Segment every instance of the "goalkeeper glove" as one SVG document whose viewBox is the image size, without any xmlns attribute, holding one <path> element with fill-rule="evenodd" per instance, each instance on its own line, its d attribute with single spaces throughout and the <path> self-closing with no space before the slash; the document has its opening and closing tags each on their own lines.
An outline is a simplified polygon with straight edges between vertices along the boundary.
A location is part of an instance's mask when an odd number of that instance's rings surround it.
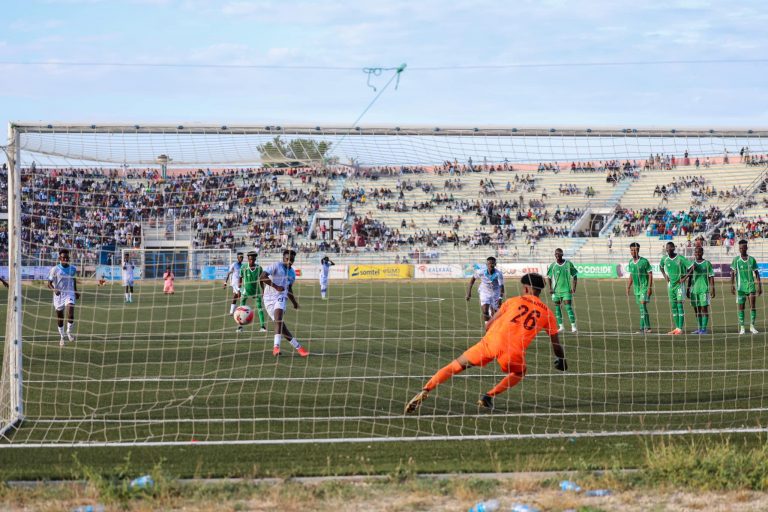
<svg viewBox="0 0 768 512">
<path fill-rule="evenodd" d="M 557 357 L 554 361 L 554 366 L 557 370 L 562 371 L 566 371 L 568 367 L 565 358 L 561 358 Z"/>
</svg>

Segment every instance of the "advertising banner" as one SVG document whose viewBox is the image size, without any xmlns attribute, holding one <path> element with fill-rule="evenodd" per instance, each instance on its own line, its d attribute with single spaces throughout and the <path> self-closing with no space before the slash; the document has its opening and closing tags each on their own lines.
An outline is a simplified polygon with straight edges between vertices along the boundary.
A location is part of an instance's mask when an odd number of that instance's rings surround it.
<svg viewBox="0 0 768 512">
<path fill-rule="evenodd" d="M 404 279 L 413 277 L 413 265 L 393 264 L 388 265 L 349 265 L 349 279 L 361 280 L 364 279 Z"/>
<path fill-rule="evenodd" d="M 293 267 L 296 273 L 297 280 L 319 280 L 320 275 L 321 265 L 317 264 L 318 265 L 294 265 Z M 348 279 L 348 265 L 334 265 L 330 267 L 329 279 L 333 280 L 338 279 Z"/>
<path fill-rule="evenodd" d="M 602 263 L 574 263 L 578 272 L 578 278 L 618 278 L 618 269 L 616 264 Z"/>
<path fill-rule="evenodd" d="M 113 265 L 98 265 L 96 268 L 96 277 L 101 279 L 102 278 L 109 281 L 122 281 L 122 270 L 121 266 Z M 134 281 L 141 279 L 140 267 L 134 267 Z"/>
<path fill-rule="evenodd" d="M 463 278 L 464 276 L 462 265 L 456 264 L 417 264 L 415 267 L 414 277 L 420 279 L 440 279 Z"/>
<path fill-rule="evenodd" d="M 496 266 L 502 273 L 505 279 L 515 278 L 519 278 L 528 273 L 538 273 L 544 275 L 546 274 L 547 266 L 542 264 L 534 263 L 503 263 Z M 479 266 L 480 270 L 485 268 L 485 264 Z"/>
<path fill-rule="evenodd" d="M 760 278 L 764 278 L 768 277 L 768 263 L 758 263 L 758 267 Z M 729 266 L 728 274 L 730 277 L 730 264 Z"/>
<path fill-rule="evenodd" d="M 51 267 L 52 266 L 22 266 L 22 280 L 47 280 Z M 9 277 L 9 266 L 0 266 L 0 276 L 7 280 Z"/>
<path fill-rule="evenodd" d="M 225 265 L 203 265 L 200 269 L 200 280 L 224 280 L 227 275 L 229 270 L 229 266 Z"/>
</svg>

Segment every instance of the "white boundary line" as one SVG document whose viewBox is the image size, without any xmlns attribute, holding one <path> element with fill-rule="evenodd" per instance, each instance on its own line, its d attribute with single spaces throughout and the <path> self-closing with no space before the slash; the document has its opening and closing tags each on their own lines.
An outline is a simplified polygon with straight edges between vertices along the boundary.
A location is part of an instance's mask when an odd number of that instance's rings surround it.
<svg viewBox="0 0 768 512">
<path fill-rule="evenodd" d="M 24 380 L 28 384 L 96 383 L 103 383 L 112 382 L 116 383 L 127 382 L 145 383 L 150 382 L 230 382 L 234 383 L 243 382 L 298 382 L 319 381 L 336 382 L 342 380 L 353 380 L 357 381 L 372 380 L 423 379 L 429 379 L 432 375 L 383 375 L 361 376 L 311 377 L 245 377 L 241 378 L 169 377 L 132 377 L 101 379 L 92 378 L 44 379 L 39 380 L 29 379 Z M 643 375 L 686 374 L 745 373 L 768 373 L 768 368 L 756 368 L 754 369 L 691 369 L 669 370 L 632 371 L 620 372 L 556 373 L 527 374 L 525 379 L 556 377 L 564 378 L 573 377 L 628 376 Z M 481 376 L 476 373 L 470 374 L 462 374 L 456 375 L 452 378 L 477 378 Z"/>
<path fill-rule="evenodd" d="M 521 417 L 532 418 L 544 417 L 551 418 L 555 417 L 610 416 L 652 415 L 661 416 L 668 415 L 715 414 L 735 413 L 764 412 L 768 411 L 766 407 L 759 408 L 722 409 L 658 410 L 608 411 L 518 413 L 488 413 L 462 414 L 458 416 L 454 414 L 376 415 L 312 417 L 286 417 L 278 418 L 274 417 L 254 418 L 207 418 L 203 419 L 191 418 L 161 419 L 99 419 L 95 417 L 89 417 L 62 419 L 37 419 L 28 417 L 27 421 L 36 423 L 53 424 L 90 423 L 154 424 L 227 423 L 260 423 L 273 422 L 277 423 L 316 422 L 357 421 L 384 421 L 406 419 L 423 420 L 452 419 L 459 418 L 463 420 L 470 418 L 485 419 L 517 418 Z"/>
<path fill-rule="evenodd" d="M 98 442 L 6 444 L 0 445 L 6 448 L 83 448 L 145 446 L 150 447 L 175 446 L 202 446 L 311 444 L 364 443 L 456 441 L 483 440 L 509 440 L 575 438 L 625 437 L 634 436 L 663 436 L 709 434 L 746 433 L 763 433 L 768 432 L 768 427 L 755 427 L 747 428 L 740 428 L 671 430 L 637 430 L 622 432 L 589 432 L 526 434 L 452 436 L 448 435 L 438 436 L 344 438 L 302 439 L 256 440 L 206 441 L 157 441 L 135 442 Z"/>
</svg>

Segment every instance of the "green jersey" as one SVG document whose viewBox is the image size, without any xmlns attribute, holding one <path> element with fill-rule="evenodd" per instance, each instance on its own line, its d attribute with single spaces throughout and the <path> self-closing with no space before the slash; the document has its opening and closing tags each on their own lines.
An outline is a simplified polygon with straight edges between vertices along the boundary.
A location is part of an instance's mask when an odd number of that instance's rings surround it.
<svg viewBox="0 0 768 512">
<path fill-rule="evenodd" d="M 691 266 L 691 262 L 681 255 L 677 254 L 673 258 L 666 255 L 661 259 L 660 268 L 664 270 L 669 279 L 669 288 L 677 288 L 681 283 L 679 282 L 683 276 L 687 273 L 688 268 Z"/>
<path fill-rule="evenodd" d="M 243 264 L 240 270 L 240 276 L 242 280 L 242 284 L 243 288 L 253 289 L 258 285 L 262 269 L 260 265 L 256 264 L 252 270 L 248 264 Z"/>
<path fill-rule="evenodd" d="M 558 294 L 570 294 L 571 290 L 571 278 L 576 277 L 578 273 L 573 263 L 565 259 L 562 265 L 554 262 L 548 266 L 547 275 L 551 280 L 553 293 Z"/>
<path fill-rule="evenodd" d="M 755 272 L 758 271 L 758 266 L 755 258 L 749 255 L 746 260 L 742 259 L 741 256 L 737 256 L 732 260 L 731 268 L 736 277 L 735 283 L 737 292 L 748 293 L 754 293 L 756 290 Z"/>
<path fill-rule="evenodd" d="M 709 277 L 714 277 L 714 270 L 712 264 L 706 260 L 700 262 L 694 261 L 691 265 L 693 269 L 692 276 L 691 294 L 704 294 L 709 293 L 710 289 Z"/>
<path fill-rule="evenodd" d="M 650 274 L 652 271 L 651 265 L 647 259 L 643 257 L 639 257 L 637 261 L 632 258 L 627 266 L 627 270 L 631 277 L 635 294 L 645 294 L 649 287 Z"/>
</svg>

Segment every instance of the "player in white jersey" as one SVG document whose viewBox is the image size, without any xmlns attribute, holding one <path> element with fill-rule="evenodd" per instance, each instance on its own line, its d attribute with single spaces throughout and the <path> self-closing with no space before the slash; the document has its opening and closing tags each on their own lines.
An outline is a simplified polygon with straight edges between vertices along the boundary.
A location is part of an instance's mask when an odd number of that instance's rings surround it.
<svg viewBox="0 0 768 512">
<path fill-rule="evenodd" d="M 473 287 L 476 280 L 480 280 L 478 291 L 483 319 L 487 323 L 499 307 L 504 295 L 504 280 L 501 271 L 496 269 L 496 257 L 488 257 L 486 263 L 486 269 L 476 271 L 469 282 L 466 296 L 466 300 L 470 301 Z"/>
<path fill-rule="evenodd" d="M 134 289 L 134 272 L 135 266 L 127 254 L 122 266 L 122 281 L 125 288 L 125 303 L 132 303 L 132 296 Z"/>
<path fill-rule="evenodd" d="M 58 331 L 60 335 L 60 346 L 63 347 L 67 338 L 71 342 L 75 340 L 73 333 L 74 323 L 74 309 L 76 301 L 81 296 L 77 290 L 76 275 L 76 267 L 70 264 L 70 254 L 68 249 L 61 249 L 59 252 L 59 262 L 56 266 L 52 267 L 49 273 L 47 286 L 54 292 L 53 302 L 57 317 Z M 64 320 L 64 311 L 69 305 L 68 312 L 66 337 L 65 339 Z"/>
<path fill-rule="evenodd" d="M 283 335 L 287 336 L 291 344 L 303 358 L 310 354 L 293 335 L 285 324 L 284 317 L 287 300 L 291 301 L 295 309 L 299 309 L 299 305 L 292 291 L 292 286 L 296 278 L 292 265 L 295 260 L 296 252 L 292 250 L 284 250 L 282 262 L 274 263 L 264 269 L 261 275 L 261 281 L 264 287 L 263 300 L 266 311 L 275 324 L 275 331 L 273 351 L 274 356 L 281 355 L 280 347 Z"/>
<path fill-rule="evenodd" d="M 241 295 L 239 283 L 241 267 L 242 267 L 244 256 L 243 252 L 238 252 L 236 256 L 236 261 L 231 264 L 229 268 L 228 273 L 225 278 L 224 289 L 229 285 L 233 291 L 233 296 L 230 308 L 229 315 L 232 316 L 237 306 L 237 301 L 240 299 Z"/>
<path fill-rule="evenodd" d="M 330 267 L 336 264 L 327 256 L 326 256 L 321 259 L 320 279 L 320 284 L 321 298 L 326 300 L 327 296 L 328 284 L 330 271 Z"/>
</svg>

